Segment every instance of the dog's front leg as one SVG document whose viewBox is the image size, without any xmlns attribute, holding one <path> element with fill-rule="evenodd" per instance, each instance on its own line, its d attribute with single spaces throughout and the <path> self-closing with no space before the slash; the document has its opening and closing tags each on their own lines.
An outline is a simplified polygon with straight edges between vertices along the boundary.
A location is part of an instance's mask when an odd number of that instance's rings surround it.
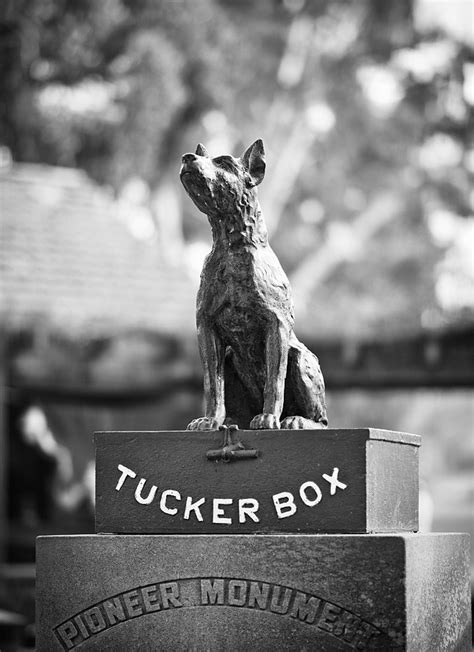
<svg viewBox="0 0 474 652">
<path fill-rule="evenodd" d="M 224 384 L 224 370 L 225 346 L 214 330 L 203 324 L 198 324 L 197 334 L 200 354 L 204 372 L 204 386 L 205 416 L 197 418 L 190 422 L 187 427 L 188 430 L 216 430 L 223 424 L 225 417 Z"/>
<path fill-rule="evenodd" d="M 265 343 L 265 379 L 263 412 L 253 418 L 250 424 L 250 429 L 280 429 L 280 416 L 283 409 L 285 381 L 288 361 L 289 339 L 289 332 L 282 322 L 275 318 L 268 327 Z"/>
</svg>

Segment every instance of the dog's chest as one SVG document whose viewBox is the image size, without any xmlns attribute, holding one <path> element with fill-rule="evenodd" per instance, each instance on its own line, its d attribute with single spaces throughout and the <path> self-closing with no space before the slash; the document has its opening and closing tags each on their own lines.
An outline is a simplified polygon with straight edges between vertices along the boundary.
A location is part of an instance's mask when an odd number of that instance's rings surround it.
<svg viewBox="0 0 474 652">
<path fill-rule="evenodd" d="M 277 314 L 281 317 L 292 313 L 292 309 L 288 281 L 275 255 L 269 247 L 264 248 L 240 249 L 235 251 L 223 250 L 215 250 L 207 260 L 203 271 L 198 299 L 198 320 L 203 319 L 212 327 L 216 328 L 224 339 L 236 347 L 239 340 L 245 342 L 260 341 L 267 325 Z"/>
<path fill-rule="evenodd" d="M 209 263 L 203 271 L 198 309 L 205 315 L 207 320 L 211 320 L 220 331 L 235 334 L 251 332 L 258 328 L 263 305 L 261 293 L 255 273 L 255 262 L 252 256 L 248 255 L 229 255 L 216 258 Z"/>
<path fill-rule="evenodd" d="M 207 307 L 207 311 L 218 311 L 224 303 L 230 303 L 235 306 L 250 307 L 255 301 L 258 292 L 255 281 L 254 261 L 252 255 L 235 255 L 217 256 L 208 263 L 203 271 L 201 283 L 201 293 Z"/>
</svg>

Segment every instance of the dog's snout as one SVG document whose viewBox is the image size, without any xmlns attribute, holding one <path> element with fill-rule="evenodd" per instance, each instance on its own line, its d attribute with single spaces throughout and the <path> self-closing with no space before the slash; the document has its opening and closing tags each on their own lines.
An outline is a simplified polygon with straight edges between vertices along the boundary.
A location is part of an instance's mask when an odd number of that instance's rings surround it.
<svg viewBox="0 0 474 652">
<path fill-rule="evenodd" d="M 182 163 L 185 164 L 195 162 L 193 161 L 197 160 L 197 156 L 195 154 L 191 153 L 187 153 L 182 156 Z"/>
</svg>

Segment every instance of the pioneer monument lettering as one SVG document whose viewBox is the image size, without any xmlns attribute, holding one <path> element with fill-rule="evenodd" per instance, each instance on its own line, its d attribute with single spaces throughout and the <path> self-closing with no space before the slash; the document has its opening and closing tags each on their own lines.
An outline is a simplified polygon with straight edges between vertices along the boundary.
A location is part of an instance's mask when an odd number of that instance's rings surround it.
<svg viewBox="0 0 474 652">
<path fill-rule="evenodd" d="M 381 630 L 352 612 L 319 597 L 294 588 L 264 581 L 238 578 L 209 578 L 191 578 L 158 583 L 132 589 L 110 597 L 75 614 L 55 628 L 55 634 L 64 650 L 70 650 L 76 648 L 89 639 L 119 624 L 152 613 L 174 609 L 204 606 L 211 607 L 232 607 L 250 609 L 288 617 L 319 629 L 346 643 L 349 649 L 364 649 L 369 642 L 384 636 Z"/>
</svg>

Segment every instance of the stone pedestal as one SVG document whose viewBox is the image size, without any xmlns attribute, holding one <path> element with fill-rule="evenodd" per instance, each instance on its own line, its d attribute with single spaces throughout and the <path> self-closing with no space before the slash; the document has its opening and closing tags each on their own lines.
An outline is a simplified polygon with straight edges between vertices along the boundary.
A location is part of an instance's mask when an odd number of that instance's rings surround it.
<svg viewBox="0 0 474 652">
<path fill-rule="evenodd" d="M 40 537 L 37 544 L 38 652 L 67 650 L 135 652 L 175 649 L 204 651 L 289 650 L 406 650 L 422 652 L 470 650 L 468 535 L 456 534 L 417 534 L 418 436 L 371 429 L 313 431 L 238 431 L 231 442 L 229 432 L 97 433 L 97 531 L 108 535 Z"/>
<path fill-rule="evenodd" d="M 106 535 L 43 537 L 38 540 L 37 558 L 38 580 L 38 651 L 83 649 L 88 651 L 223 650 L 403 650 L 431 652 L 445 650 L 470 650 L 467 536 L 451 534 L 402 534 L 384 535 Z"/>
</svg>

